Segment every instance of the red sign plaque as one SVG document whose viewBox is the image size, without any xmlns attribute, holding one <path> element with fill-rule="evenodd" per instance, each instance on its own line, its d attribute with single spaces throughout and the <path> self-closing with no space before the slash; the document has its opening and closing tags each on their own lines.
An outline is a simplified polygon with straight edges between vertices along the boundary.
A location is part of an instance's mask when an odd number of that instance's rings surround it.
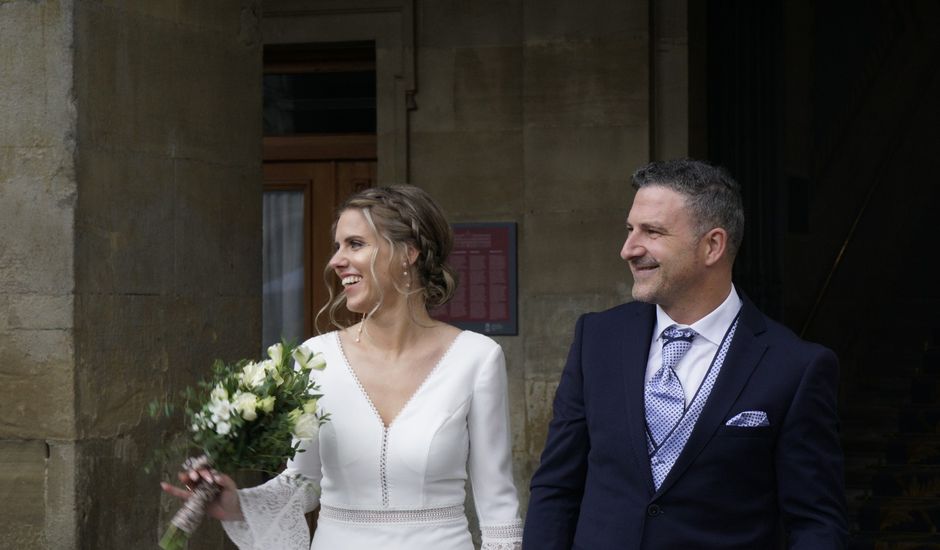
<svg viewBox="0 0 940 550">
<path fill-rule="evenodd" d="M 448 261 L 458 274 L 459 280 L 454 296 L 446 305 L 431 313 L 435 318 L 462 328 L 490 335 L 514 335 L 518 334 L 516 272 L 516 226 L 514 222 L 453 223 L 455 238 L 454 248 Z"/>
</svg>

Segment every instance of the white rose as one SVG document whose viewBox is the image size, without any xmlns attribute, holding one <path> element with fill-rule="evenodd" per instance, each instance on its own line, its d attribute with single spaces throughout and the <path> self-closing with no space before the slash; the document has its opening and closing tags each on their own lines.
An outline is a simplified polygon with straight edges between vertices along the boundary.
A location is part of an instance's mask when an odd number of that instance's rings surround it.
<svg viewBox="0 0 940 550">
<path fill-rule="evenodd" d="M 231 428 L 231 424 L 227 422 L 219 422 L 216 427 L 216 432 L 220 435 L 226 435 L 230 432 Z"/>
<path fill-rule="evenodd" d="M 299 439 L 314 439 L 318 434 L 320 421 L 315 414 L 305 413 L 300 415 L 295 424 L 294 428 L 293 435 Z"/>
<path fill-rule="evenodd" d="M 256 408 L 258 404 L 258 399 L 255 394 L 248 392 L 243 393 L 239 392 L 235 397 L 233 404 L 235 410 L 239 412 L 244 420 L 251 421 L 257 419 L 257 415 Z"/>
<path fill-rule="evenodd" d="M 263 384 L 266 374 L 264 363 L 258 363 L 250 362 L 244 366 L 241 375 L 242 384 L 249 389 L 254 389 Z"/>
<path fill-rule="evenodd" d="M 269 346 L 267 350 L 270 358 L 276 365 L 280 365 L 282 362 L 284 349 L 282 344 L 279 343 Z"/>
<path fill-rule="evenodd" d="M 275 396 L 269 396 L 258 401 L 258 406 L 263 412 L 268 413 L 272 412 L 274 410 L 275 400 Z"/>
</svg>

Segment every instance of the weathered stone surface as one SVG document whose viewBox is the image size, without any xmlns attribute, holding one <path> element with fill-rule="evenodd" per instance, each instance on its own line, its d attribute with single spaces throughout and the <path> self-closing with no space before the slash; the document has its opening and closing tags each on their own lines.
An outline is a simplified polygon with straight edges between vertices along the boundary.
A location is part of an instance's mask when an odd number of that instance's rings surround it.
<svg viewBox="0 0 940 550">
<path fill-rule="evenodd" d="M 47 457 L 47 449 L 44 442 L 33 440 L 8 440 L 0 439 L 0 515 L 3 519 L 0 529 L 0 550 L 38 550 L 46 548 L 43 532 L 43 525 L 45 518 L 45 473 Z"/>
<path fill-rule="evenodd" d="M 523 122 L 523 52 L 521 47 L 516 47 L 462 48 L 456 51 L 454 92 L 455 100 L 455 125 L 459 130 L 517 129 Z"/>
<path fill-rule="evenodd" d="M 527 125 L 596 126 L 622 126 L 645 127 L 648 119 L 647 109 L 649 100 L 646 35 L 638 35 L 621 40 L 603 39 L 529 44 L 525 50 L 525 108 Z"/>
<path fill-rule="evenodd" d="M 415 132 L 515 130 L 521 126 L 523 118 L 523 51 L 521 46 L 505 47 L 423 48 L 418 51 L 418 69 L 420 73 L 434 76 L 423 81 L 416 95 L 417 109 L 412 116 L 412 127 Z"/>
<path fill-rule="evenodd" d="M 455 67 L 456 49 L 429 47 L 419 49 L 416 53 L 416 63 L 418 74 L 430 76 L 425 82 L 424 78 L 415 95 L 417 108 L 411 115 L 412 132 L 423 133 L 455 131 Z M 418 165 L 427 163 L 416 163 L 413 159 L 411 164 Z"/>
<path fill-rule="evenodd" d="M 624 223 L 625 215 L 622 209 L 605 210 L 561 211 L 528 214 L 522 232 L 522 238 L 526 244 L 520 256 L 520 263 L 528 268 L 520 272 L 520 284 L 526 291 L 526 296 L 545 294 L 576 294 L 600 293 L 605 294 L 612 292 L 618 282 L 629 277 L 628 267 L 619 256 L 625 234 Z"/>
<path fill-rule="evenodd" d="M 9 400 L 0 410 L 0 438 L 16 438 L 69 437 L 74 436 L 74 385 L 72 375 L 73 350 L 72 331 L 68 329 L 23 329 L 0 330 L 0 381 Z M 0 294 L 0 307 L 8 306 L 10 297 Z"/>
<path fill-rule="evenodd" d="M 534 380 L 557 380 L 567 359 L 569 348 L 574 335 L 575 324 L 579 316 L 588 312 L 605 310 L 625 301 L 617 294 L 616 289 L 612 288 L 605 293 L 575 295 L 570 293 L 562 293 L 547 295 L 535 295 L 527 297 L 523 325 L 526 329 L 525 350 L 525 378 L 527 382 Z"/>
<path fill-rule="evenodd" d="M 71 99 L 71 2 L 7 2 L 0 5 L 0 127 L 0 382 L 8 399 L 0 411 L 0 438 L 39 439 L 46 437 L 67 437 L 74 433 L 72 413 L 72 391 L 71 292 L 73 288 L 73 216 L 76 189 L 72 165 L 75 121 Z M 0 449 L 0 461 L 13 449 Z"/>
<path fill-rule="evenodd" d="M 645 161 L 648 150 L 648 140 L 644 131 L 638 128 L 612 126 L 580 128 L 554 127 L 530 127 L 525 130 L 525 151 L 527 184 L 525 190 L 526 207 L 539 213 L 577 210 L 622 209 L 621 222 L 615 226 L 595 229 L 622 234 L 633 193 L 630 183 L 631 173 Z"/>
<path fill-rule="evenodd" d="M 429 2 L 418 2 L 417 7 L 420 20 L 424 23 L 420 26 L 418 39 L 420 44 L 427 47 L 498 46 L 515 46 L 521 43 L 523 27 L 523 0 L 481 0 L 473 2 L 465 2 L 461 0 L 437 0 Z"/>
<path fill-rule="evenodd" d="M 487 132 L 412 133 L 413 182 L 428 190 L 441 204 L 453 220 L 471 221 L 492 220 L 518 216 L 523 207 L 521 185 L 524 180 L 522 169 L 522 135 L 520 131 Z"/>
<path fill-rule="evenodd" d="M 564 0 L 523 0 L 525 38 L 527 42 L 558 41 L 564 42 L 589 38 L 598 38 L 632 36 L 646 32 L 648 25 L 648 3 L 633 0 L 613 2 L 605 0 L 590 0 L 578 2 L 572 2 Z"/>
</svg>

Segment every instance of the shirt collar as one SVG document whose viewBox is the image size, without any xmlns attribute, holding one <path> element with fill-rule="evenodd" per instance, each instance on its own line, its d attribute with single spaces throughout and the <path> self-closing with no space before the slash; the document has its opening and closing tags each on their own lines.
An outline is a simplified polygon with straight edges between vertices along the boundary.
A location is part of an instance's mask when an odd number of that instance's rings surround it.
<svg viewBox="0 0 940 550">
<path fill-rule="evenodd" d="M 654 331 L 654 341 L 659 341 L 662 331 L 674 324 L 682 328 L 689 327 L 696 331 L 696 333 L 715 345 L 719 345 L 728 329 L 741 308 L 743 303 L 732 283 L 728 297 L 716 308 L 704 317 L 691 325 L 684 325 L 676 322 L 668 316 L 660 306 L 656 304 L 656 312 L 657 324 Z"/>
</svg>

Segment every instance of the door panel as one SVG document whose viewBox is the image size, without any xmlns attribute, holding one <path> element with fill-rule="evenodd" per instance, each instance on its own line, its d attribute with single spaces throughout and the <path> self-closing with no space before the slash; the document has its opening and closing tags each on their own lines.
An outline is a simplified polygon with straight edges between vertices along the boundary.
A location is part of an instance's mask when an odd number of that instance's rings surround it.
<svg viewBox="0 0 940 550">
<path fill-rule="evenodd" d="M 329 296 L 324 281 L 324 269 L 332 254 L 333 247 L 331 229 L 337 207 L 351 194 L 374 185 L 377 164 L 375 160 L 315 160 L 317 161 L 268 162 L 263 165 L 264 187 L 266 191 L 290 189 L 296 190 L 303 189 L 305 200 L 305 223 L 306 231 L 304 247 L 306 256 L 305 267 L 305 338 L 318 332 L 314 325 L 316 313 L 326 304 Z M 329 330 L 328 322 L 321 318 L 319 330 Z M 340 291 L 337 283 L 332 277 L 334 291 Z M 347 318 L 346 311 L 337 312 Z"/>
</svg>

